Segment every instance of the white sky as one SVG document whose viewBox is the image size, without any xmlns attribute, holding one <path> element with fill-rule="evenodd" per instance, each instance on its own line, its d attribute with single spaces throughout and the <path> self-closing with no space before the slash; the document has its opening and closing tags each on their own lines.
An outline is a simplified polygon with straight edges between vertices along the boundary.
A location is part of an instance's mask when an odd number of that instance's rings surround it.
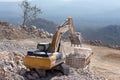
<svg viewBox="0 0 120 80">
<path fill-rule="evenodd" d="M 72 0 L 64 0 L 62 1 L 69 2 L 74 1 Z"/>
</svg>

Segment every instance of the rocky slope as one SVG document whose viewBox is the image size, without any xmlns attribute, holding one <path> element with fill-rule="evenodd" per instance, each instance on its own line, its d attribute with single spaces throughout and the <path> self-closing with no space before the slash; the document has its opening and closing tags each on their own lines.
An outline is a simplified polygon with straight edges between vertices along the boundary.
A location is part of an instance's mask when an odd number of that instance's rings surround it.
<svg viewBox="0 0 120 80">
<path fill-rule="evenodd" d="M 29 22 L 26 24 L 27 26 L 34 25 L 38 27 L 39 28 L 41 28 L 45 30 L 46 31 L 53 33 L 55 30 L 57 25 L 53 22 L 51 21 L 40 18 L 33 20 Z"/>
<path fill-rule="evenodd" d="M 48 32 L 43 30 L 43 29 L 38 28 L 35 26 L 28 26 L 30 27 L 22 26 L 18 26 L 18 27 L 11 24 L 7 22 L 4 22 L 0 21 L 0 39 L 9 39 L 10 40 L 15 39 L 19 39 L 34 38 L 39 37 L 43 38 L 52 37 L 52 34 L 48 33 Z"/>
</svg>

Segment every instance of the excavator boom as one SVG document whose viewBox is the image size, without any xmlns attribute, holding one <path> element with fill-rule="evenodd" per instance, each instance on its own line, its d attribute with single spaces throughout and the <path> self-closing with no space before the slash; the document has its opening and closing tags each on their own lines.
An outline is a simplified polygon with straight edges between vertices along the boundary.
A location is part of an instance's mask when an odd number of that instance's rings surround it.
<svg viewBox="0 0 120 80">
<path fill-rule="evenodd" d="M 53 36 L 52 43 L 51 43 L 49 48 L 49 52 L 53 52 L 51 53 L 57 52 L 59 44 L 60 44 L 60 40 L 62 35 L 66 32 L 69 31 L 70 35 L 70 39 L 72 44 L 75 44 L 80 45 L 81 43 L 80 44 L 81 41 L 77 35 L 76 34 L 73 27 L 73 21 L 71 17 L 67 18 L 67 20 L 57 28 L 57 30 Z"/>
</svg>

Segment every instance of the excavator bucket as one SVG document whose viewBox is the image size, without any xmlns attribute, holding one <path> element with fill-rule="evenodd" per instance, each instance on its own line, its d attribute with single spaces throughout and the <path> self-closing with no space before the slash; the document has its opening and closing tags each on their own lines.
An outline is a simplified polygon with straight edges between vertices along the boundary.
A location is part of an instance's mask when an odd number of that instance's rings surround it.
<svg viewBox="0 0 120 80">
<path fill-rule="evenodd" d="M 69 36 L 71 43 L 71 47 L 73 43 L 74 47 L 75 45 L 80 46 L 82 46 L 82 38 L 79 32 L 77 32 L 77 33 L 71 36 Z"/>
</svg>

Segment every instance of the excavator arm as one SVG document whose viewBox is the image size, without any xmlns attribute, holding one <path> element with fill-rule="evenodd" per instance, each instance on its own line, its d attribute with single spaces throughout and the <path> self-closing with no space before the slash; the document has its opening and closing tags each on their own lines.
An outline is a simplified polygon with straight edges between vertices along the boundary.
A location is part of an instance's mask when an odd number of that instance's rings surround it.
<svg viewBox="0 0 120 80">
<path fill-rule="evenodd" d="M 57 30 L 53 36 L 52 41 L 51 43 L 48 51 L 53 53 L 56 52 L 57 52 L 60 42 L 61 37 L 65 32 L 69 31 L 70 32 L 70 36 L 71 42 L 72 44 L 76 44 L 76 40 L 77 42 L 77 44 L 80 44 L 78 42 L 80 42 L 80 40 L 76 34 L 73 27 L 73 22 L 71 17 L 69 17 L 64 23 L 59 26 Z"/>
</svg>

